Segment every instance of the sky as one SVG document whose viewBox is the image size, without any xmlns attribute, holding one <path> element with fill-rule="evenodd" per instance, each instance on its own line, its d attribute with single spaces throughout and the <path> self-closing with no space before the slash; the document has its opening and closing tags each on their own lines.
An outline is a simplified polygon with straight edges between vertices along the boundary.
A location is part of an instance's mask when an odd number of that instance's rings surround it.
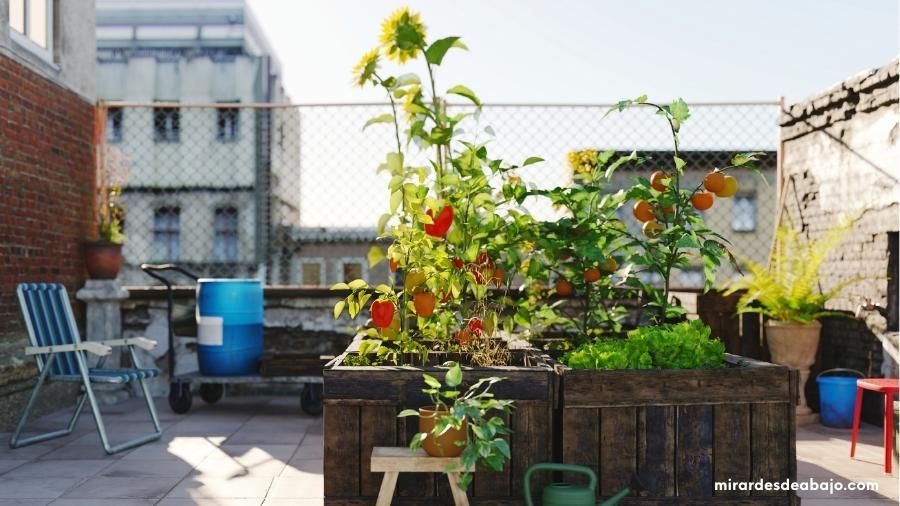
<svg viewBox="0 0 900 506">
<path fill-rule="evenodd" d="M 383 101 L 383 95 L 371 88 L 363 90 L 352 85 L 350 70 L 362 54 L 376 45 L 382 19 L 397 8 L 407 5 L 422 14 L 430 40 L 452 35 L 460 35 L 471 51 L 449 54 L 436 79 L 447 87 L 464 82 L 487 103 L 604 103 L 645 93 L 660 102 L 681 96 L 689 102 L 716 101 L 772 101 L 783 95 L 789 103 L 798 101 L 864 70 L 883 65 L 898 55 L 900 17 L 897 0 L 758 0 L 741 2 L 716 0 L 455 0 L 451 1 L 423 0 L 248 0 L 282 64 L 285 89 L 295 103 L 317 103 Z"/>
</svg>

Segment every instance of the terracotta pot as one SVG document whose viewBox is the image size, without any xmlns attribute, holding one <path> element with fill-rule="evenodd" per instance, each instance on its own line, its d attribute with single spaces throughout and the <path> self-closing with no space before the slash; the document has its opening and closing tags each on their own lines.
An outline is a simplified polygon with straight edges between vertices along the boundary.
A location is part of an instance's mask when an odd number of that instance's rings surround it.
<svg viewBox="0 0 900 506">
<path fill-rule="evenodd" d="M 766 322 L 765 330 L 771 357 L 773 362 L 802 370 L 810 367 L 814 364 L 820 337 L 821 325 L 818 321 L 806 324 L 770 320 Z"/>
<path fill-rule="evenodd" d="M 460 430 L 451 428 L 439 436 L 435 436 L 431 432 L 440 416 L 449 415 L 448 411 L 437 411 L 427 408 L 419 408 L 419 432 L 427 433 L 428 437 L 423 441 L 422 446 L 423 450 L 429 455 L 435 457 L 457 457 L 463 452 L 467 438 L 467 423 L 464 421 Z M 464 443 L 459 446 L 457 442 Z"/>
<path fill-rule="evenodd" d="M 90 279 L 116 279 L 123 263 L 122 244 L 118 244 L 103 241 L 85 242 L 84 244 L 85 263 Z"/>
<path fill-rule="evenodd" d="M 765 331 L 772 362 L 794 368 L 799 370 L 799 400 L 796 410 L 799 423 L 814 423 L 811 412 L 806 403 L 805 388 L 810 372 L 809 368 L 814 364 L 819 343 L 821 330 L 821 325 L 818 321 L 807 324 L 771 320 L 766 322 Z"/>
</svg>

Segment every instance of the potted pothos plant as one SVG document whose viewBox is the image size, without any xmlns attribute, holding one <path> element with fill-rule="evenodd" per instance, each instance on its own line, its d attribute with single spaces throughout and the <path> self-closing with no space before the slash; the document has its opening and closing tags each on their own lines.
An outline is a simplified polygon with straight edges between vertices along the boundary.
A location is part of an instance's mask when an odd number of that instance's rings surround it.
<svg viewBox="0 0 900 506">
<path fill-rule="evenodd" d="M 509 414 L 514 406 L 513 401 L 496 399 L 491 392 L 491 387 L 503 379 L 498 377 L 481 378 L 463 391 L 463 373 L 459 363 L 451 363 L 442 382 L 427 373 L 423 375 L 426 388 L 422 391 L 430 397 L 431 404 L 423 408 L 403 410 L 397 417 L 417 416 L 419 420 L 419 431 L 412 439 L 409 446 L 413 451 L 421 447 L 429 456 L 442 457 L 460 457 L 460 488 L 466 490 L 471 482 L 471 475 L 467 470 L 482 465 L 497 471 L 502 470 L 504 462 L 510 458 L 510 448 L 503 436 L 511 433 L 501 415 Z"/>
<path fill-rule="evenodd" d="M 121 153 L 117 150 L 104 148 L 98 144 L 96 152 L 96 173 L 94 203 L 94 213 L 95 226 L 94 237 L 84 243 L 85 266 L 91 279 L 115 279 L 120 271 L 123 261 L 122 249 L 125 239 L 123 228 L 124 209 L 119 201 L 122 194 L 122 189 L 127 173 L 127 165 Z"/>
<path fill-rule="evenodd" d="M 821 328 L 820 317 L 843 314 L 825 309 L 826 303 L 859 278 L 851 278 L 824 292 L 819 291 L 819 270 L 831 249 L 839 243 L 852 224 L 848 222 L 827 232 L 817 240 L 801 240 L 797 231 L 783 226 L 777 231 L 774 253 L 767 267 L 747 259 L 743 262 L 749 272 L 730 283 L 724 293 L 729 295 L 740 291 L 744 292 L 737 304 L 738 313 L 759 313 L 767 318 L 764 327 L 772 362 L 800 369 L 800 400 L 796 409 L 797 416 L 803 421 L 812 413 L 806 402 L 804 389 L 819 346 Z"/>
</svg>

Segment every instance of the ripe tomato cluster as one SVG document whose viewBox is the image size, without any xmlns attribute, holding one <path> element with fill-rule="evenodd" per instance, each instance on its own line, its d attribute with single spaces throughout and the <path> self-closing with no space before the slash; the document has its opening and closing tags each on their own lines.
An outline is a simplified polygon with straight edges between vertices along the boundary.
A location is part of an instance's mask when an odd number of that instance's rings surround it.
<svg viewBox="0 0 900 506">
<path fill-rule="evenodd" d="M 714 170 L 705 175 L 702 185 L 703 190 L 698 189 L 691 196 L 691 206 L 698 211 L 706 211 L 712 207 L 716 197 L 725 198 L 733 196 L 737 191 L 737 179 L 718 170 Z M 674 206 L 655 206 L 642 199 L 634 203 L 632 210 L 635 218 L 642 223 L 642 233 L 648 238 L 657 238 L 664 227 L 658 223 L 660 219 L 666 220 L 670 215 L 674 214 Z M 656 171 L 651 174 L 650 184 L 653 189 L 660 192 L 668 191 L 671 179 L 669 175 L 662 171 Z"/>
</svg>

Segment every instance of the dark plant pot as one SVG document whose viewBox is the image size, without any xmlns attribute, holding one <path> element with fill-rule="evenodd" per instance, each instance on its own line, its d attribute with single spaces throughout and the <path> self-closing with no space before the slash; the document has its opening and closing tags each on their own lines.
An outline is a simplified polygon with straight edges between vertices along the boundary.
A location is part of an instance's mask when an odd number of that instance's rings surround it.
<svg viewBox="0 0 900 506">
<path fill-rule="evenodd" d="M 122 244 L 118 244 L 102 241 L 84 242 L 84 247 L 85 263 L 88 274 L 91 279 L 116 279 L 123 263 Z"/>
</svg>

